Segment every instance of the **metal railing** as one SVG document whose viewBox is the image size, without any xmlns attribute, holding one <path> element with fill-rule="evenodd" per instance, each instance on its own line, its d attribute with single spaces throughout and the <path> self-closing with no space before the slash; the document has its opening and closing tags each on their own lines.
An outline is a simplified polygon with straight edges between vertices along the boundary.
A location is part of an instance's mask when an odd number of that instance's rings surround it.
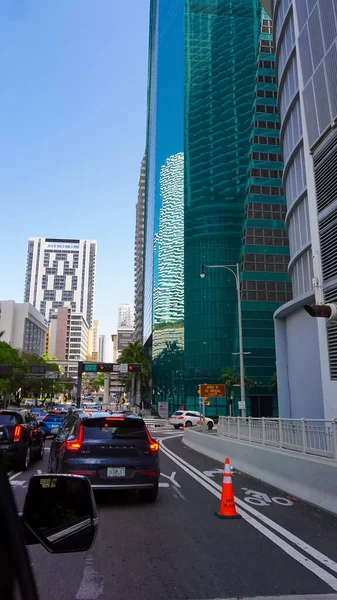
<svg viewBox="0 0 337 600">
<path fill-rule="evenodd" d="M 156 418 L 146 418 L 145 416 L 144 421 L 145 423 L 148 428 L 159 427 L 169 426 L 169 421 L 168 419 Z"/>
<path fill-rule="evenodd" d="M 312 455 L 325 457 L 330 459 L 337 460 L 337 420 L 321 420 L 297 419 L 238 417 L 228 417 L 220 416 L 217 431 L 218 436 L 256 443 L 281 449 L 290 450 Z"/>
</svg>

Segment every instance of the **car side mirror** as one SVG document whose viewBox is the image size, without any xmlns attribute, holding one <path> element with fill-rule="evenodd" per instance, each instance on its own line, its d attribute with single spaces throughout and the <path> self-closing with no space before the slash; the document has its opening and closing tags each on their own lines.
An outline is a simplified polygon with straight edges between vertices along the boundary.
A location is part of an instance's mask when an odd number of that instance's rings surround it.
<svg viewBox="0 0 337 600">
<path fill-rule="evenodd" d="M 61 553 L 87 551 L 93 545 L 98 529 L 98 522 L 96 504 L 89 481 L 86 477 L 71 475 L 34 475 L 30 481 L 23 511 L 23 524 L 50 553 Z"/>
<path fill-rule="evenodd" d="M 58 427 L 53 427 L 50 432 L 52 436 L 53 435 L 55 436 L 59 434 L 60 428 Z"/>
</svg>

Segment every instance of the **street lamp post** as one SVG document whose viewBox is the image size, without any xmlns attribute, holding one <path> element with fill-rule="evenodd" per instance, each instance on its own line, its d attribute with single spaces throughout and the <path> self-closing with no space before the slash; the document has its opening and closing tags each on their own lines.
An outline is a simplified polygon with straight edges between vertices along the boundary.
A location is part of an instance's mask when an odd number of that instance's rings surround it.
<svg viewBox="0 0 337 600">
<path fill-rule="evenodd" d="M 212 269 L 223 268 L 227 270 L 233 274 L 235 278 L 237 294 L 238 312 L 239 345 L 240 372 L 241 408 L 241 416 L 246 418 L 245 390 L 244 358 L 243 345 L 242 322 L 241 300 L 240 283 L 240 279 L 239 262 L 234 265 L 202 265 L 200 275 L 201 279 L 205 277 L 205 268 Z"/>
</svg>

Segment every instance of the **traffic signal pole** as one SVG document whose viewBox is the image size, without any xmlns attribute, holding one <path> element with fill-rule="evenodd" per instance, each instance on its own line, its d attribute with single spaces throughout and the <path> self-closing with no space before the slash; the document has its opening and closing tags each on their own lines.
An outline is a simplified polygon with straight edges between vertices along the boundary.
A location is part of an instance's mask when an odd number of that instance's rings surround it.
<svg viewBox="0 0 337 600">
<path fill-rule="evenodd" d="M 81 403 L 82 385 L 82 376 L 84 367 L 83 366 L 83 362 L 79 361 L 78 363 L 77 382 L 77 387 L 76 394 L 77 392 L 76 400 L 76 404 L 77 408 L 80 408 Z"/>
</svg>

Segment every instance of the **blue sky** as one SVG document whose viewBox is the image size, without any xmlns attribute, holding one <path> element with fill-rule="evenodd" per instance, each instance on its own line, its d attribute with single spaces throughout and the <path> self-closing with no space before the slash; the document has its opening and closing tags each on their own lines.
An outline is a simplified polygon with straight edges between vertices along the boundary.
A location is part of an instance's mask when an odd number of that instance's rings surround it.
<svg viewBox="0 0 337 600">
<path fill-rule="evenodd" d="M 0 298 L 23 302 L 27 242 L 28 236 L 90 238 L 98 241 L 95 315 L 101 322 L 100 333 L 110 334 L 116 329 L 117 305 L 122 302 L 133 302 L 133 253 L 136 200 L 140 165 L 145 144 L 149 0 L 1 0 L 0 5 L 0 195 L 1 219 L 0 252 L 2 267 L 0 287 Z"/>
</svg>

